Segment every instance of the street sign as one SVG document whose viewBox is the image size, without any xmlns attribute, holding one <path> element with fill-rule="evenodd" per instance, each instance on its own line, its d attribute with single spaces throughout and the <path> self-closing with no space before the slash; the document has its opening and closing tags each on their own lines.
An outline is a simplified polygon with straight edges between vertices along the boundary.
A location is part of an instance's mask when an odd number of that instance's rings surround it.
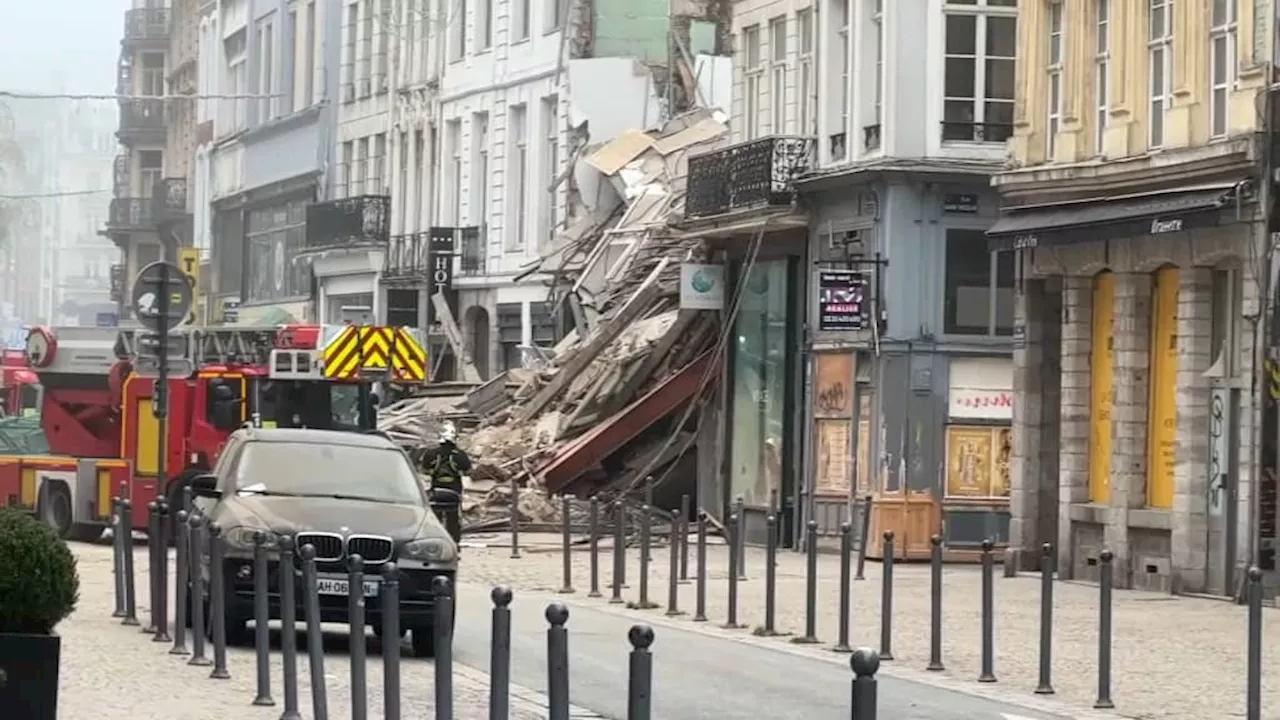
<svg viewBox="0 0 1280 720">
<path fill-rule="evenodd" d="M 163 324 L 169 328 L 179 326 L 186 321 L 193 304 L 193 291 L 190 283 L 179 267 L 171 263 L 158 261 L 143 267 L 133 282 L 132 307 L 139 322 L 147 328 L 158 332 L 162 326 L 161 310 L 163 305 L 167 305 Z M 166 290 L 167 304 L 159 294 L 162 286 Z"/>
<path fill-rule="evenodd" d="M 200 277 L 200 252 L 198 248 L 190 247 L 181 247 L 179 251 L 179 267 L 190 283 L 192 289 L 193 301 L 192 308 L 185 321 L 189 324 L 195 324 L 196 320 L 198 300 L 201 294 Z"/>
<path fill-rule="evenodd" d="M 135 351 L 138 355 L 157 357 L 163 354 L 168 356 L 171 360 L 185 358 L 188 354 L 188 336 L 183 334 L 171 334 L 165 339 L 155 333 L 139 333 L 137 337 L 137 343 Z"/>
<path fill-rule="evenodd" d="M 133 370 L 137 376 L 145 378 L 157 378 L 159 374 L 159 357 L 147 355 L 140 355 L 133 359 Z M 196 372 L 193 363 L 185 357 L 170 357 L 167 362 L 168 366 L 167 371 L 171 377 L 188 377 Z"/>
</svg>

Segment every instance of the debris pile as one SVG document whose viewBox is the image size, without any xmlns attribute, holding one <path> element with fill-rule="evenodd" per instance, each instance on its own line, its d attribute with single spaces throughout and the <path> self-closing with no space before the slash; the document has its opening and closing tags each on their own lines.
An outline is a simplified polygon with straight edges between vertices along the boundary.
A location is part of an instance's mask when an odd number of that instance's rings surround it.
<svg viewBox="0 0 1280 720">
<path fill-rule="evenodd" d="M 418 399 L 395 404 L 380 414 L 379 426 L 404 445 L 431 443 L 434 427 L 446 417 L 461 418 L 461 445 L 473 456 L 475 480 L 544 479 L 543 471 L 561 450 L 687 369 L 706 355 L 718 336 L 718 314 L 679 309 L 681 263 L 703 260 L 701 241 L 685 237 L 668 223 L 682 214 L 688 156 L 716 149 L 726 142 L 727 128 L 722 112 L 700 109 L 674 119 L 657 132 L 629 131 L 608 142 L 581 149 L 571 174 L 580 206 L 567 227 L 561 228 L 552 249 L 524 271 L 551 277 L 551 298 L 572 315 L 575 328 L 553 348 L 525 348 L 525 369 L 506 373 L 475 389 L 455 408 L 430 410 Z M 573 488 L 587 495 L 606 481 L 630 483 L 638 474 L 677 460 L 690 444 L 670 442 L 675 435 L 692 437 L 677 423 L 660 431 L 644 426 L 609 453 L 624 462 L 589 486 Z M 500 483 L 474 495 L 469 520 L 480 524 L 487 505 L 506 522 L 510 490 Z M 558 511 L 527 503 L 521 495 L 520 515 L 539 522 Z M 685 407 L 706 388 L 708 377 L 702 377 L 681 400 Z M 558 492 L 585 472 L 567 469 Z"/>
</svg>

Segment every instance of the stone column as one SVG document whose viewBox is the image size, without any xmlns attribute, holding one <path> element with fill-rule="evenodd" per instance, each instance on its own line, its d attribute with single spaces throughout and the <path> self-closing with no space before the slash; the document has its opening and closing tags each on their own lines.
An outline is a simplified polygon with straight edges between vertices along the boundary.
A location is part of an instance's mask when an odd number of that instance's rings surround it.
<svg viewBox="0 0 1280 720">
<path fill-rule="evenodd" d="M 1057 559 L 1059 574 L 1066 579 L 1072 577 L 1072 532 L 1069 505 L 1088 502 L 1090 430 L 1090 401 L 1092 325 L 1092 278 L 1085 276 L 1068 276 L 1063 279 L 1061 319 L 1060 388 L 1059 422 L 1058 513 Z"/>
<path fill-rule="evenodd" d="M 1114 355 L 1113 360 L 1114 390 L 1111 471 L 1111 499 L 1104 536 L 1105 543 L 1114 553 L 1116 586 L 1128 587 L 1130 583 L 1130 551 L 1128 539 L 1128 510 L 1146 506 L 1146 495 L 1148 400 L 1150 391 L 1149 368 L 1150 320 L 1152 277 L 1147 273 L 1115 273 Z"/>
<path fill-rule="evenodd" d="M 1046 318 L 1044 314 L 1045 280 L 1025 280 L 1023 291 L 1017 294 L 1015 305 L 1015 326 L 1023 329 L 1025 342 L 1015 345 L 1013 356 L 1013 389 L 1015 400 L 1013 405 L 1010 507 L 1010 547 L 1016 554 L 1018 567 L 1033 568 L 1040 531 L 1039 524 L 1040 504 L 1045 501 L 1040 492 L 1041 465 L 1040 449 L 1045 431 L 1043 419 L 1042 375 L 1040 369 L 1046 355 L 1044 326 L 1049 322 L 1056 322 L 1056 318 Z"/>
<path fill-rule="evenodd" d="M 1203 592 L 1206 586 L 1207 488 L 1208 429 L 1211 400 L 1209 382 L 1203 375 L 1212 362 L 1213 286 L 1213 270 L 1205 266 L 1180 269 L 1177 334 L 1179 361 L 1177 376 L 1177 442 L 1175 468 L 1175 491 L 1171 532 L 1171 554 L 1174 591 Z"/>
</svg>

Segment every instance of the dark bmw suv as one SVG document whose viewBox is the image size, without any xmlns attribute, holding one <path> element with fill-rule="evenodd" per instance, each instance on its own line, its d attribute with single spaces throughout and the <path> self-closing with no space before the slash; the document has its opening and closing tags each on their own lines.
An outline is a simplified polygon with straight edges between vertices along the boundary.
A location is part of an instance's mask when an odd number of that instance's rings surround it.
<svg viewBox="0 0 1280 720">
<path fill-rule="evenodd" d="M 407 455 L 391 441 L 379 435 L 316 430 L 244 428 L 231 435 L 212 473 L 193 478 L 194 508 L 221 526 L 226 543 L 226 626 L 229 638 L 244 637 L 247 623 L 253 618 L 254 567 L 253 556 L 255 534 L 264 532 L 270 550 L 269 584 L 271 619 L 280 619 L 279 538 L 291 534 L 298 549 L 310 543 L 316 550 L 321 621 L 328 623 L 348 623 L 348 557 L 357 554 L 364 558 L 366 621 L 381 635 L 381 567 L 394 560 L 399 570 L 401 627 L 411 634 L 414 655 L 433 656 L 433 579 L 440 575 L 456 580 L 458 549 L 436 516 Z M 283 569 L 283 575 L 298 584 L 296 618 L 304 619 L 300 565 Z M 199 577 L 204 577 L 202 597 L 208 603 L 207 554 Z"/>
</svg>

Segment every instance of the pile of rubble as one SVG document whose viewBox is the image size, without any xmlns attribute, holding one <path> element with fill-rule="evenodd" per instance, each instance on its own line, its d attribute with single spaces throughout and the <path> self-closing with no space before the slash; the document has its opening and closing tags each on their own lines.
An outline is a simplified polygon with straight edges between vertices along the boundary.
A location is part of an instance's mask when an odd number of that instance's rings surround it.
<svg viewBox="0 0 1280 720">
<path fill-rule="evenodd" d="M 403 401 L 381 412 L 379 426 L 404 445 L 431 443 L 439 422 L 454 418 L 463 429 L 460 445 L 473 456 L 476 481 L 496 481 L 473 502 L 505 511 L 510 502 L 505 480 L 537 478 L 539 469 L 560 448 L 633 403 L 702 356 L 714 345 L 718 333 L 717 314 L 679 309 L 681 263 L 702 260 L 700 240 L 684 238 L 668 224 L 682 214 L 687 156 L 715 149 L 726 142 L 727 127 L 720 111 L 695 110 L 650 133 L 632 131 L 601 145 L 586 147 L 576 161 L 574 175 L 583 202 L 574 222 L 560 231 L 554 249 L 525 271 L 550 276 L 562 291 L 556 301 L 568 303 L 576 328 L 554 347 L 526 353 L 525 371 L 507 373 L 479 387 L 454 408 L 430 411 L 421 399 Z M 533 507 L 531 499 L 526 519 L 539 522 L 556 508 Z M 628 456 L 653 457 L 660 453 L 628 448 Z M 644 441 L 659 446 L 666 438 Z M 522 495 L 521 515 L 527 514 Z"/>
</svg>

